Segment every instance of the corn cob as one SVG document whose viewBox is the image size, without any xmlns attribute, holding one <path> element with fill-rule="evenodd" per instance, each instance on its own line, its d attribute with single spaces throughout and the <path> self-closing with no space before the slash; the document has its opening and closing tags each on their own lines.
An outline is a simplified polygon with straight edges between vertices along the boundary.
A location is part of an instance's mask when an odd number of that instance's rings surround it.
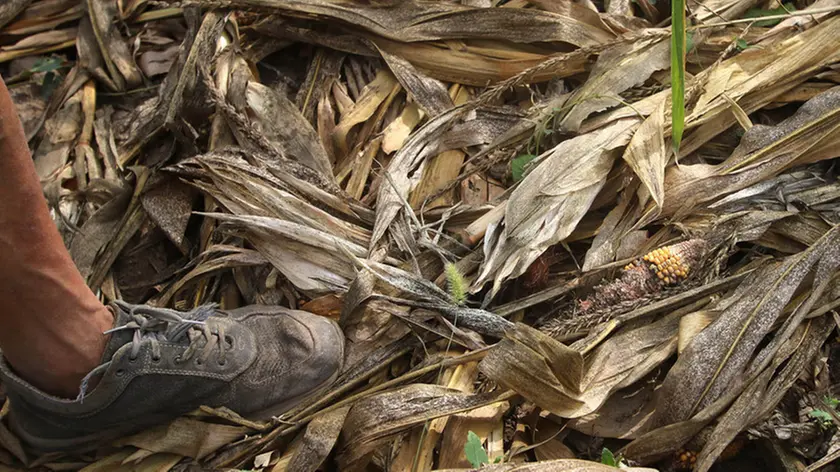
<svg viewBox="0 0 840 472">
<path fill-rule="evenodd" d="M 617 316 L 638 306 L 646 301 L 668 295 L 675 290 L 680 290 L 695 272 L 706 247 L 705 241 L 701 239 L 693 239 L 654 250 L 624 267 L 619 277 L 607 283 L 595 287 L 592 294 L 582 301 L 577 302 L 571 313 L 553 317 L 541 326 L 542 330 L 555 337 L 562 337 L 581 332 Z"/>
</svg>

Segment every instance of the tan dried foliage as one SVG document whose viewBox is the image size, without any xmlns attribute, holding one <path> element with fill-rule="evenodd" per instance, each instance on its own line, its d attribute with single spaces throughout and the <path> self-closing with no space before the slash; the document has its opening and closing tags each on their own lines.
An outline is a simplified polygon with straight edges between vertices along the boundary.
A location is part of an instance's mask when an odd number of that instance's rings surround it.
<svg viewBox="0 0 840 472">
<path fill-rule="evenodd" d="M 694 48 L 688 55 L 685 133 L 678 160 L 671 150 L 668 13 L 654 1 L 390 1 L 187 0 L 169 4 L 139 0 L 10 0 L 0 4 L 0 66 L 23 121 L 47 200 L 74 262 L 100 297 L 185 309 L 212 302 L 230 308 L 258 302 L 300 308 L 338 320 L 347 338 L 346 365 L 335 384 L 268 423 L 256 423 L 227 410 L 206 408 L 103 446 L 94 454 L 38 457 L 0 420 L 0 469 L 43 466 L 55 470 L 282 470 L 402 471 L 469 470 L 465 446 L 474 432 L 493 461 L 483 471 L 615 471 L 599 462 L 602 440 L 635 470 L 671 470 L 683 449 L 695 455 L 694 471 L 705 472 L 730 457 L 730 444 L 759 436 L 774 446 L 771 461 L 823 467 L 839 454 L 804 456 L 777 432 L 814 427 L 806 417 L 791 417 L 789 404 L 825 409 L 813 399 L 830 393 L 840 260 L 835 161 L 840 153 L 840 19 L 836 0 L 802 0 L 774 26 L 743 19 L 752 7 L 776 8 L 778 2 L 707 0 L 689 6 Z M 687 240 L 702 241 L 703 254 L 692 254 L 689 272 L 650 251 Z M 836 450 L 836 440 L 814 434 L 806 444 L 814 451 Z"/>
</svg>

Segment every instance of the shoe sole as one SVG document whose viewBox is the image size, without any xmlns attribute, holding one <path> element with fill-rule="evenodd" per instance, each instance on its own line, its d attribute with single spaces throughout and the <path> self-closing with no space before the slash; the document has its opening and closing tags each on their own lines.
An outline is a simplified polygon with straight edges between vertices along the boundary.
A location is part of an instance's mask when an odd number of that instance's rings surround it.
<svg viewBox="0 0 840 472">
<path fill-rule="evenodd" d="M 176 416 L 168 415 L 157 415 L 146 417 L 145 421 L 135 422 L 130 426 L 113 428 L 106 431 L 78 437 L 71 440 L 64 439 L 58 440 L 47 439 L 31 435 L 18 426 L 12 410 L 9 416 L 9 426 L 11 430 L 27 447 L 27 451 L 40 455 L 50 453 L 72 452 L 78 454 L 88 453 L 105 446 L 109 446 L 114 441 L 141 432 L 145 429 L 167 423 L 183 415 Z M 340 355 L 341 363 L 333 374 L 326 380 L 311 390 L 280 403 L 254 413 L 250 413 L 242 416 L 248 420 L 260 422 L 267 421 L 292 409 L 308 397 L 317 393 L 333 384 L 343 370 L 346 343 L 342 342 Z M 343 339 L 344 335 L 341 329 L 335 321 L 330 320 L 338 335 Z"/>
</svg>

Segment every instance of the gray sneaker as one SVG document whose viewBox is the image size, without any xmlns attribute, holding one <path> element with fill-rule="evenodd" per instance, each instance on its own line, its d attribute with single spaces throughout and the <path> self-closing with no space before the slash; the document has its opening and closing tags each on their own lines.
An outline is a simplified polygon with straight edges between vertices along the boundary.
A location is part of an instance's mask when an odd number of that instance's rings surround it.
<svg viewBox="0 0 840 472">
<path fill-rule="evenodd" d="M 67 451 L 81 452 L 174 418 L 204 405 L 215 407 L 225 406 L 250 419 L 263 421 L 287 411 L 309 395 L 330 385 L 339 374 L 343 359 L 344 337 L 337 324 L 330 320 L 307 312 L 267 306 L 252 306 L 226 311 L 205 307 L 184 313 L 171 310 L 116 302 L 110 306 L 115 314 L 115 325 L 101 365 L 87 377 L 99 376 L 99 383 L 88 392 L 84 381 L 78 398 L 74 400 L 58 398 L 42 392 L 15 374 L 0 355 L 0 377 L 10 399 L 9 425 L 16 434 L 38 452 Z"/>
</svg>

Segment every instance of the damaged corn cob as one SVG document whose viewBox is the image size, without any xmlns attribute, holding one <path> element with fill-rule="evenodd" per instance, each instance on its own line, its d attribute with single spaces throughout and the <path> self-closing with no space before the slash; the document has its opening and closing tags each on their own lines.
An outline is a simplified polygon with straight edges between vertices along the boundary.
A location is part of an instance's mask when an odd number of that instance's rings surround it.
<svg viewBox="0 0 840 472">
<path fill-rule="evenodd" d="M 608 320 L 630 309 L 647 300 L 654 298 L 685 282 L 696 269 L 707 245 L 703 239 L 692 239 L 687 241 L 654 250 L 624 267 L 619 277 L 607 283 L 595 287 L 593 293 L 584 300 L 577 303 L 575 311 L 570 317 L 555 317 L 544 324 L 542 329 L 555 337 L 567 336 Z"/>
<path fill-rule="evenodd" d="M 688 259 L 692 254 L 688 251 L 693 245 L 690 241 L 657 249 L 643 256 L 642 261 L 636 261 L 624 267 L 625 271 L 635 270 L 639 267 L 649 264 L 649 270 L 656 275 L 658 279 L 667 285 L 675 284 L 684 279 L 688 276 L 690 269 L 691 263 Z"/>
</svg>

